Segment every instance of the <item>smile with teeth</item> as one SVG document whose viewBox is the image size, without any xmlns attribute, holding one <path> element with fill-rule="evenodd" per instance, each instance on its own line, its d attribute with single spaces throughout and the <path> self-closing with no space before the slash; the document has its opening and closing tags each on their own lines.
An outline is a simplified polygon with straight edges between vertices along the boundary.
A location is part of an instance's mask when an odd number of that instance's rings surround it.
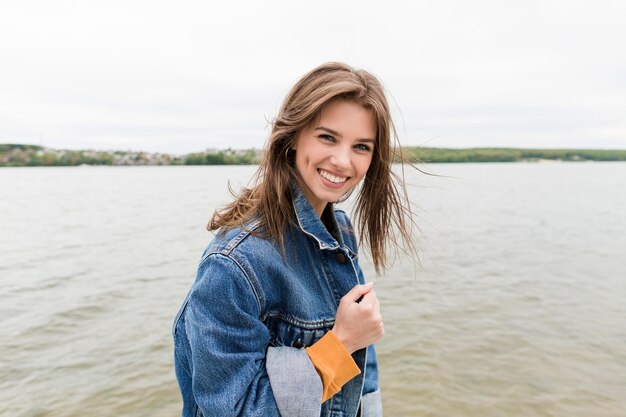
<svg viewBox="0 0 626 417">
<path fill-rule="evenodd" d="M 338 184 L 346 182 L 349 177 L 337 177 L 333 175 L 322 169 L 318 169 L 318 171 L 322 177 L 333 183 Z"/>
</svg>

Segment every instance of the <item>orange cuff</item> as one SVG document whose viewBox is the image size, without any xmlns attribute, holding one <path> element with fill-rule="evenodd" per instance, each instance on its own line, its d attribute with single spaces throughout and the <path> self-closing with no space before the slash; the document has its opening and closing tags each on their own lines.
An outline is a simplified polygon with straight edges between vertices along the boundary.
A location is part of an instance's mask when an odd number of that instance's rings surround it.
<svg viewBox="0 0 626 417">
<path fill-rule="evenodd" d="M 309 357 L 321 378 L 323 385 L 323 393 L 322 402 L 324 402 L 341 390 L 342 387 L 350 380 L 361 373 L 359 368 L 354 361 L 351 355 L 337 338 L 332 331 L 328 331 L 324 336 L 311 346 L 305 349 Z"/>
</svg>

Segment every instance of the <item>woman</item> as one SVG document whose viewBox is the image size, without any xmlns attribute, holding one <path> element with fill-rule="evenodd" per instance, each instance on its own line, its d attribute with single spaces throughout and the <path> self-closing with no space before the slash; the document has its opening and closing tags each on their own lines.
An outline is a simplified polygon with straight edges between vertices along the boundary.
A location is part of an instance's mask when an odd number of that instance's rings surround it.
<svg viewBox="0 0 626 417">
<path fill-rule="evenodd" d="M 273 124 L 264 157 L 251 189 L 244 189 L 233 202 L 215 213 L 207 229 L 219 232 L 202 255 L 196 279 L 174 323 L 176 373 L 183 399 L 183 416 L 381 416 L 382 410 L 377 378 L 377 360 L 373 344 L 384 334 L 378 301 L 371 284 L 366 284 L 357 257 L 357 239 L 347 214 L 332 205 L 344 199 L 359 185 L 355 209 L 358 221 L 360 241 L 368 247 L 377 272 L 386 267 L 387 247 L 396 245 L 393 228 L 411 248 L 410 212 L 405 189 L 391 171 L 393 152 L 390 142 L 393 126 L 383 88 L 372 74 L 338 63 L 327 63 L 306 74 L 288 93 Z"/>
</svg>

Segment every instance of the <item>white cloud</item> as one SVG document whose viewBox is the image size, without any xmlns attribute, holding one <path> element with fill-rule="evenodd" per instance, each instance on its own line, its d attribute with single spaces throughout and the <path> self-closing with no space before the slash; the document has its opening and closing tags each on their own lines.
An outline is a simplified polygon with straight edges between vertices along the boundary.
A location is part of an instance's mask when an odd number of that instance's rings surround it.
<svg viewBox="0 0 626 417">
<path fill-rule="evenodd" d="M 442 146 L 626 147 L 626 56 L 620 52 L 626 41 L 626 2 L 609 0 L 572 2 L 542 1 L 512 2 L 485 1 L 395 2 L 385 3 L 360 1 L 303 3 L 299 2 L 165 2 L 161 1 L 53 2 L 27 0 L 0 4 L 0 142 L 40 143 L 51 147 L 140 149 L 181 153 L 201 150 L 207 147 L 260 147 L 268 132 L 266 119 L 273 117 L 282 96 L 298 77 L 321 62 L 336 59 L 371 70 L 381 78 L 399 109 L 395 109 L 404 143 Z"/>
</svg>

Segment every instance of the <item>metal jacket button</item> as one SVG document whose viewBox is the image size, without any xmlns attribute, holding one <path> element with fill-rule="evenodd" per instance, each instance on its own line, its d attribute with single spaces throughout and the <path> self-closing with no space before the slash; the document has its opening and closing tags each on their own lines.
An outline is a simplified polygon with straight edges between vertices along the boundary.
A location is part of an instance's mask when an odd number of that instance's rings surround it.
<svg viewBox="0 0 626 417">
<path fill-rule="evenodd" d="M 337 262 L 342 263 L 344 263 L 346 259 L 343 253 L 340 252 L 336 254 L 336 258 Z"/>
</svg>

